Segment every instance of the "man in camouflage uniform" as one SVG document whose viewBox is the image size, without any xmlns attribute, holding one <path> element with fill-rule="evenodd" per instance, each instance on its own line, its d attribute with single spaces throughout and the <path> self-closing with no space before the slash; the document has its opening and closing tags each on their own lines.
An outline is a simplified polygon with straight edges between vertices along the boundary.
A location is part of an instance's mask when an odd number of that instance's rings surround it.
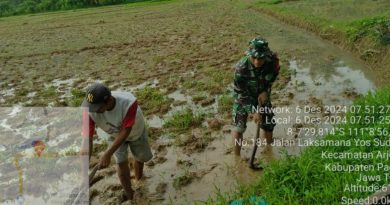
<svg viewBox="0 0 390 205">
<path fill-rule="evenodd" d="M 234 142 L 234 151 L 236 155 L 240 155 L 241 145 L 244 131 L 245 133 L 248 115 L 257 111 L 258 106 L 265 108 L 271 108 L 272 106 L 270 98 L 272 84 L 275 80 L 279 72 L 280 67 L 277 55 L 270 50 L 268 46 L 268 42 L 262 38 L 258 37 L 253 39 L 249 43 L 249 47 L 244 57 L 235 65 L 234 86 L 233 123 L 234 121 L 235 128 L 232 133 Z M 273 138 L 272 134 L 275 124 L 275 123 L 271 121 L 274 114 L 271 112 L 264 112 L 256 115 L 257 120 L 261 119 L 261 128 L 264 132 L 265 138 L 268 144 L 272 143 Z"/>
</svg>

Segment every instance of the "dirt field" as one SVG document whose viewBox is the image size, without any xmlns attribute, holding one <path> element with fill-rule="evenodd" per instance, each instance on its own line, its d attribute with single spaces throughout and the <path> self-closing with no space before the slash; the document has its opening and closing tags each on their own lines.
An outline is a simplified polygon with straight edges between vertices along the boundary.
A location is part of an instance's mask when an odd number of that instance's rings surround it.
<svg viewBox="0 0 390 205">
<path fill-rule="evenodd" d="M 114 90 L 131 90 L 138 96 L 150 128 L 150 141 L 153 147 L 154 159 L 146 165 L 145 179 L 140 182 L 133 182 L 138 192 L 136 204 L 185 204 L 204 201 L 218 193 L 234 190 L 238 185 L 248 183 L 261 176 L 261 172 L 254 172 L 249 169 L 246 162 L 252 146 L 243 147 L 243 159 L 232 157 L 230 126 L 231 93 L 233 72 L 232 66 L 243 56 L 249 40 L 256 36 L 264 36 L 269 42 L 271 49 L 279 53 L 282 66 L 281 74 L 274 86 L 273 105 L 291 107 L 302 104 L 316 106 L 335 104 L 348 105 L 356 97 L 376 88 L 374 79 L 359 60 L 313 35 L 282 23 L 247 6 L 253 1 L 199 0 L 186 0 L 113 6 L 81 10 L 2 18 L 0 20 L 0 66 L 1 106 L 77 106 L 87 84 L 101 80 Z M 119 204 L 121 200 L 121 188 L 113 166 L 98 172 L 96 182 L 91 188 L 91 204 Z M 257 155 L 265 162 L 277 158 L 282 148 L 270 150 L 261 148 Z M 288 127 L 305 125 L 288 124 L 278 126 L 274 137 L 278 139 L 293 139 L 300 136 L 287 136 L 285 131 Z M 250 123 L 244 138 L 251 139 L 254 135 L 254 124 Z M 287 148 L 288 153 L 297 154 L 300 148 Z M 91 162 L 91 167 L 98 162 L 95 156 Z"/>
</svg>

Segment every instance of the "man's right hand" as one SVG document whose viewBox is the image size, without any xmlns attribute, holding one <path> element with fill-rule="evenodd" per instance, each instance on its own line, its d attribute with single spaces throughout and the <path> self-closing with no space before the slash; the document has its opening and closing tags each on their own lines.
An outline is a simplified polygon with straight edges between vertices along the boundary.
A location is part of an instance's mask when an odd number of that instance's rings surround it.
<svg viewBox="0 0 390 205">
<path fill-rule="evenodd" d="M 258 100 L 258 105 L 261 107 L 267 106 L 266 105 L 269 99 L 267 98 L 269 98 L 268 93 L 267 91 L 262 91 L 264 92 L 260 93 L 257 100 Z"/>
<path fill-rule="evenodd" d="M 253 119 L 256 124 L 260 124 L 262 120 L 261 114 L 259 113 L 254 113 L 253 115 Z"/>
</svg>

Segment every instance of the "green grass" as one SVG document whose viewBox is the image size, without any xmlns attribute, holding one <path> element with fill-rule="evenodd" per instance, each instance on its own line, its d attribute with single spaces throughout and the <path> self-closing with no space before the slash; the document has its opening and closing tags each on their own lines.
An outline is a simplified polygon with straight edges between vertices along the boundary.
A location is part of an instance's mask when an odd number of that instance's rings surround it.
<svg viewBox="0 0 390 205">
<path fill-rule="evenodd" d="M 38 96 L 39 96 L 46 99 L 55 97 L 57 94 L 56 87 L 54 86 L 50 86 L 46 88 L 45 89 L 40 91 L 38 94 Z"/>
<path fill-rule="evenodd" d="M 68 101 L 68 105 L 75 107 L 80 106 L 81 106 L 82 103 L 86 94 L 85 93 L 85 92 L 79 89 L 75 88 L 74 87 L 71 91 L 71 96 L 69 100 Z"/>
<path fill-rule="evenodd" d="M 190 80 L 186 81 L 183 83 L 183 87 L 186 89 L 192 89 L 196 91 L 196 92 L 207 91 L 211 94 L 217 94 L 221 92 L 223 87 L 216 81 L 206 78 L 207 79 L 197 80 Z"/>
<path fill-rule="evenodd" d="M 99 144 L 95 143 L 93 146 L 92 154 L 96 156 L 100 153 L 106 150 L 109 146 L 109 144 L 105 141 L 103 141 L 103 142 Z"/>
<path fill-rule="evenodd" d="M 205 94 L 194 94 L 196 95 L 192 96 L 192 100 L 195 102 L 199 102 L 208 98 L 207 97 Z"/>
<path fill-rule="evenodd" d="M 29 14 L 29 16 L 33 16 L 37 13 L 45 12 L 50 11 L 56 11 L 76 9 L 92 7 L 96 7 L 103 6 L 119 4 L 130 4 L 137 3 L 142 5 L 141 3 L 145 4 L 157 2 L 165 2 L 171 0 L 111 0 L 89 1 L 69 1 L 47 0 L 37 0 L 33 1 L 29 0 L 23 0 L 14 2 L 12 1 L 2 0 L 0 3 L 0 17 L 18 15 L 25 14 Z"/>
<path fill-rule="evenodd" d="M 366 18 L 355 21 L 349 24 L 348 27 L 347 34 L 350 41 L 355 42 L 367 36 L 371 38 L 371 39 L 375 39 L 376 43 L 384 45 L 389 45 L 390 43 L 390 18 L 387 16 L 376 16 L 378 17 Z"/>
<path fill-rule="evenodd" d="M 128 31 L 126 35 L 118 35 L 115 29 L 128 30 L 127 26 L 123 24 L 119 26 L 110 26 L 114 22 L 125 22 L 125 20 L 131 18 L 137 21 L 133 15 L 139 10 L 154 10 L 158 11 L 167 8 L 169 4 L 178 0 L 154 0 L 137 3 L 131 3 L 123 5 L 104 6 L 91 8 L 63 11 L 59 11 L 25 15 L 17 16 L 2 17 L 0 23 L 0 34 L 3 38 L 1 39 L 8 39 L 2 43 L 7 46 L 0 53 L 0 57 L 13 56 L 24 56 L 54 53 L 52 52 L 72 51 L 76 52 L 81 49 L 88 47 L 90 48 L 110 45 L 114 45 L 120 43 L 127 43 L 133 39 L 128 37 Z M 49 46 L 26 42 L 30 38 L 43 38 Z M 72 43 L 59 42 L 57 39 L 64 35 L 72 35 Z M 23 38 L 25 42 L 11 40 L 14 38 Z M 101 26 L 93 28 L 94 25 L 100 25 L 104 27 L 104 32 L 100 32 Z M 29 32 L 31 35 L 27 38 L 23 33 Z M 99 29 L 99 34 L 91 30 Z M 53 33 L 49 32 L 56 30 L 54 36 L 50 37 Z M 79 22 L 75 23 L 76 18 L 79 18 Z M 19 49 L 18 45 L 25 47 Z M 79 27 L 83 27 L 81 32 Z"/>
<path fill-rule="evenodd" d="M 305 29 L 318 35 L 322 38 L 330 41 L 342 48 L 351 52 L 357 57 L 364 60 L 374 71 L 380 85 L 385 85 L 389 78 L 387 65 L 389 64 L 389 54 L 388 50 L 390 45 L 390 14 L 388 11 L 390 7 L 390 1 L 384 0 L 371 1 L 359 0 L 321 0 L 315 1 L 307 0 L 285 1 L 262 0 L 256 2 L 253 8 L 270 15 L 289 24 Z"/>
<path fill-rule="evenodd" d="M 224 95 L 220 95 L 218 99 L 218 112 L 221 113 L 230 114 L 232 109 L 233 103 L 233 96 L 230 94 L 222 94 Z"/>
<path fill-rule="evenodd" d="M 280 72 L 278 76 L 276 81 L 274 83 L 272 87 L 273 90 L 280 90 L 284 88 L 288 83 L 291 79 L 292 74 L 293 75 L 296 75 L 296 71 L 294 70 L 288 69 L 288 67 L 286 66 L 282 66 L 280 70 Z"/>
<path fill-rule="evenodd" d="M 269 0 L 271 1 L 258 1 L 257 4 L 261 7 L 271 10 L 287 17 L 287 18 L 291 17 L 290 21 L 301 21 L 307 25 L 309 29 L 325 34 L 333 30 L 340 32 L 344 34 L 353 41 L 364 38 L 368 38 L 383 45 L 389 45 L 390 21 L 390 14 L 387 12 L 390 7 L 390 2 L 382 0 L 376 1 L 350 0 L 342 1 L 338 0 L 324 1 L 326 0 L 313 1 L 305 0 L 286 2 Z"/>
<path fill-rule="evenodd" d="M 317 1 L 309 0 L 283 1 L 278 0 L 259 0 L 256 4 L 263 5 L 268 5 L 273 8 L 296 14 L 315 17 L 326 19 L 333 21 L 346 21 L 350 22 L 352 21 L 361 19 L 363 17 L 375 16 L 379 14 L 385 14 L 388 10 L 390 3 L 386 0 L 369 1 L 363 0 L 315 0 Z"/>
<path fill-rule="evenodd" d="M 186 89 L 192 89 L 197 92 L 208 91 L 211 95 L 220 94 L 225 90 L 226 86 L 233 81 L 233 75 L 231 71 L 222 69 L 218 69 L 217 67 L 205 67 L 207 68 L 202 68 L 202 72 L 203 74 L 200 79 L 192 80 L 194 79 L 189 79 L 183 82 L 182 86 Z"/>
<path fill-rule="evenodd" d="M 167 128 L 172 128 L 180 130 L 184 130 L 193 127 L 200 126 L 205 118 L 205 114 L 201 111 L 197 111 L 193 112 L 191 109 L 187 108 L 188 109 L 181 110 L 173 113 L 171 117 L 165 122 L 164 127 Z"/>
<path fill-rule="evenodd" d="M 136 91 L 136 96 L 140 105 L 147 115 L 148 114 L 161 111 L 162 111 L 162 107 L 169 107 L 169 105 L 173 100 L 167 97 L 166 94 L 159 90 L 159 88 L 148 86 L 144 88 Z"/>
<path fill-rule="evenodd" d="M 295 204 L 299 205 L 332 204 L 340 204 L 342 196 L 353 198 L 365 198 L 370 193 L 348 192 L 343 192 L 345 184 L 354 184 L 369 185 L 375 182 L 355 182 L 360 172 L 350 172 L 352 173 L 326 171 L 324 168 L 326 164 L 332 163 L 349 164 L 363 164 L 367 165 L 372 164 L 382 163 L 386 165 L 390 165 L 389 161 L 381 159 L 337 159 L 321 158 L 322 151 L 335 152 L 370 152 L 374 153 L 381 152 L 390 152 L 390 147 L 386 146 L 356 146 L 353 142 L 350 146 L 340 146 L 308 147 L 302 152 L 300 156 L 292 156 L 286 155 L 280 160 L 274 161 L 266 167 L 262 178 L 258 180 L 253 184 L 240 189 L 233 193 L 219 194 L 216 198 L 207 200 L 204 204 L 226 204 L 225 202 L 233 198 L 241 198 L 246 199 L 253 194 L 263 196 L 269 204 Z M 373 106 L 390 105 L 390 88 L 388 87 L 377 91 L 355 101 L 354 106 Z M 338 133 L 328 135 L 323 139 L 332 140 L 366 140 L 372 142 L 376 139 L 384 140 L 389 139 L 389 132 L 382 136 L 366 134 L 350 136 L 346 134 Z M 390 129 L 388 122 L 383 124 L 370 122 L 372 123 L 348 123 L 337 126 L 346 130 L 350 128 L 360 128 Z M 368 113 L 361 110 L 360 112 L 346 114 L 349 120 L 359 116 L 364 117 L 366 116 L 378 120 L 383 117 L 390 117 L 390 113 Z M 383 185 L 390 183 L 384 179 L 384 172 L 380 170 L 373 170 L 375 171 L 361 172 L 367 175 L 379 175 L 383 178 L 376 184 Z"/>
</svg>

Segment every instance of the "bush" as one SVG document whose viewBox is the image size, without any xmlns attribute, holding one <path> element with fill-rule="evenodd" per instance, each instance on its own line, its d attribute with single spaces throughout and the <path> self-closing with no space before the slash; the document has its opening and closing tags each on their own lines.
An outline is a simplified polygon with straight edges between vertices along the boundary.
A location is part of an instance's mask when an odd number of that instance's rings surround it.
<svg viewBox="0 0 390 205">
<path fill-rule="evenodd" d="M 381 17 L 368 18 L 357 21 L 350 24 L 350 28 L 348 29 L 347 34 L 350 40 L 354 42 L 364 38 L 367 37 L 371 38 L 377 42 L 386 45 L 390 44 L 390 18 L 386 16 L 379 16 Z"/>
<path fill-rule="evenodd" d="M 79 8 L 106 5 L 110 5 L 124 3 L 131 3 L 145 1 L 149 0 L 0 0 L 0 16 L 7 16 L 19 14 L 23 14 L 40 12 L 49 11 L 62 10 Z"/>
</svg>

